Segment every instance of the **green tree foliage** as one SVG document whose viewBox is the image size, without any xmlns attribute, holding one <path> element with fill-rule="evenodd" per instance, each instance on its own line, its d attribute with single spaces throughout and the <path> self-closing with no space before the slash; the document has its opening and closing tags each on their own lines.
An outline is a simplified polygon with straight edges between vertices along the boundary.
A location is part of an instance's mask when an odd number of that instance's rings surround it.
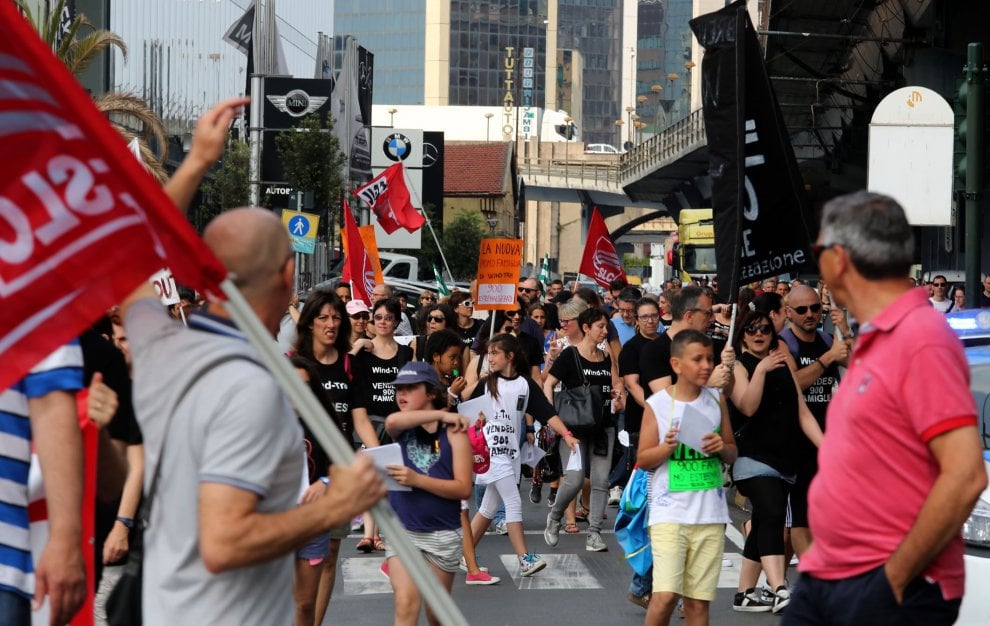
<svg viewBox="0 0 990 626">
<path fill-rule="evenodd" d="M 200 232 L 211 219 L 226 209 L 248 205 L 250 192 L 249 173 L 250 149 L 248 142 L 229 139 L 219 163 L 207 176 L 201 187 L 203 201 L 194 209 L 192 217 L 195 226 Z"/>
<path fill-rule="evenodd" d="M 442 238 L 444 250 L 451 272 L 456 280 L 469 281 L 476 278 L 481 241 L 485 236 L 487 229 L 478 213 L 464 211 L 459 213 L 444 229 Z"/>
<path fill-rule="evenodd" d="M 343 184 L 342 172 L 347 161 L 346 156 L 340 151 L 338 139 L 332 134 L 333 122 L 328 118 L 325 126 L 318 115 L 312 114 L 301 119 L 292 131 L 279 133 L 275 140 L 276 150 L 284 168 L 286 180 L 297 191 L 311 191 L 314 195 L 314 205 L 319 211 L 329 210 L 331 215 L 335 215 Z"/>
</svg>

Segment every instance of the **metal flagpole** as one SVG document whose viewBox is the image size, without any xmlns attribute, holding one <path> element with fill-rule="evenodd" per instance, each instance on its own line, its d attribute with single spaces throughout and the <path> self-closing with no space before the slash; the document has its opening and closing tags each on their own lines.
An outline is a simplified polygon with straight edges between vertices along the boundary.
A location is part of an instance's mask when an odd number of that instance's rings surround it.
<svg viewBox="0 0 990 626">
<path fill-rule="evenodd" d="M 265 365 L 331 459 L 334 464 L 346 465 L 353 462 L 354 454 L 348 442 L 326 416 L 320 404 L 293 369 L 289 361 L 279 351 L 269 332 L 265 329 L 233 282 L 228 278 L 219 285 L 229 300 L 223 304 L 238 327 L 247 337 Z M 427 565 L 419 550 L 408 539 L 405 530 L 386 500 L 382 500 L 371 509 L 374 519 L 383 530 L 426 601 L 442 624 L 449 626 L 467 626 L 467 621 Z"/>
<path fill-rule="evenodd" d="M 419 204 L 422 208 L 420 210 L 423 215 L 433 237 L 445 268 L 450 279 L 453 283 L 454 278 L 447 262 L 440 243 L 434 230 L 428 213 L 422 205 L 424 205 L 415 188 L 411 185 L 406 173 L 404 165 L 401 166 L 404 181 L 407 188 L 414 197 L 415 204 Z"/>
<path fill-rule="evenodd" d="M 263 71 L 259 64 L 259 51 L 262 21 L 261 16 L 261 7 L 255 1 L 254 20 L 249 55 L 253 55 L 252 64 L 255 73 L 250 77 L 251 93 L 251 103 L 249 120 L 250 152 L 249 168 L 250 172 L 249 201 L 250 206 L 259 206 L 260 202 L 262 137 L 264 92 L 262 75 Z"/>
</svg>

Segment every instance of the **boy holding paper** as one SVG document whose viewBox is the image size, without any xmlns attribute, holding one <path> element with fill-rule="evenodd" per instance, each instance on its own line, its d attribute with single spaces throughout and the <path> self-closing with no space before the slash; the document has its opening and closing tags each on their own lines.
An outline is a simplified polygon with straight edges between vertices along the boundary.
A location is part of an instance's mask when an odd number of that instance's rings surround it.
<svg viewBox="0 0 990 626">
<path fill-rule="evenodd" d="M 714 389 L 705 386 L 714 368 L 712 340 L 698 330 L 686 329 L 677 334 L 671 345 L 671 365 L 677 376 L 675 384 L 650 396 L 645 404 L 638 451 L 638 463 L 641 468 L 654 471 L 651 483 L 649 524 L 654 563 L 653 591 L 646 617 L 646 625 L 668 624 L 679 596 L 683 596 L 687 626 L 707 625 L 709 621 L 709 604 L 715 597 L 723 550 L 725 524 L 730 522 L 722 481 L 721 462 L 733 462 L 737 453 L 725 402 Z"/>
</svg>

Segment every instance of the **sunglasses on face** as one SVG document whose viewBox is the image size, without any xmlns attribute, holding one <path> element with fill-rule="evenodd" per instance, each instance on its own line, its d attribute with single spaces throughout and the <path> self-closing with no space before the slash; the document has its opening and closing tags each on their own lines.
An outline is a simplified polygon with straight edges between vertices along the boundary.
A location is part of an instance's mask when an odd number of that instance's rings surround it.
<svg viewBox="0 0 990 626">
<path fill-rule="evenodd" d="M 792 306 L 791 309 L 799 315 L 805 315 L 809 309 L 814 314 L 820 313 L 822 309 L 822 305 L 819 303 L 804 306 L 806 305 L 798 306 Z"/>
<path fill-rule="evenodd" d="M 458 305 L 467 308 L 473 308 L 475 305 L 473 300 L 467 300 Z"/>
<path fill-rule="evenodd" d="M 759 334 L 766 335 L 770 335 L 772 328 L 770 324 L 761 324 L 759 325 L 749 325 L 744 328 L 744 332 L 748 335 L 755 335 Z"/>
<path fill-rule="evenodd" d="M 394 317 L 390 315 L 375 315 L 373 319 L 377 322 L 391 322 L 396 321 Z"/>
<path fill-rule="evenodd" d="M 522 315 L 522 311 L 505 311 L 505 316 L 511 319 L 513 319 Z"/>
<path fill-rule="evenodd" d="M 931 284 L 935 287 L 946 287 L 947 285 L 947 283 L 943 282 L 934 282 Z"/>
<path fill-rule="evenodd" d="M 432 297 L 424 297 L 420 298 L 421 303 L 422 302 L 431 302 L 436 301 L 436 298 Z"/>
<path fill-rule="evenodd" d="M 427 320 L 431 322 L 438 323 L 445 322 L 445 317 L 443 316 L 434 316 L 432 315 L 427 317 Z"/>
<path fill-rule="evenodd" d="M 528 293 L 532 293 L 536 292 L 536 289 L 531 288 L 519 287 L 518 286 L 517 291 L 521 293 L 523 292 Z"/>
<path fill-rule="evenodd" d="M 350 317 L 351 319 L 360 320 L 364 320 L 366 321 L 370 319 L 370 315 L 367 313 L 358 313 L 360 314 L 351 315 Z"/>
</svg>

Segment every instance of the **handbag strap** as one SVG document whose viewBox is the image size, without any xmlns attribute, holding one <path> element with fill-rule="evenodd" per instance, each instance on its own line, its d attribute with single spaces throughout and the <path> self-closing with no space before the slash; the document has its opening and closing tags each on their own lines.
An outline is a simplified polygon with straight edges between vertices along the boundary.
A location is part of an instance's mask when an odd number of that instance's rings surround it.
<svg viewBox="0 0 990 626">
<path fill-rule="evenodd" d="M 574 357 L 578 373 L 580 377 L 582 385 L 586 386 L 590 385 L 584 374 L 583 367 L 580 358 L 578 345 L 572 346 L 574 349 Z"/>
<path fill-rule="evenodd" d="M 147 527 L 150 517 L 152 502 L 156 493 L 170 425 L 175 409 L 166 416 L 163 430 L 162 440 L 151 483 L 140 507 L 137 518 L 142 530 Z M 197 368 L 193 375 L 189 377 L 177 396 L 173 406 L 176 408 L 195 383 L 199 382 L 199 378 L 210 370 L 228 361 L 243 360 L 261 365 L 258 361 L 246 355 L 230 354 L 214 358 Z"/>
</svg>

